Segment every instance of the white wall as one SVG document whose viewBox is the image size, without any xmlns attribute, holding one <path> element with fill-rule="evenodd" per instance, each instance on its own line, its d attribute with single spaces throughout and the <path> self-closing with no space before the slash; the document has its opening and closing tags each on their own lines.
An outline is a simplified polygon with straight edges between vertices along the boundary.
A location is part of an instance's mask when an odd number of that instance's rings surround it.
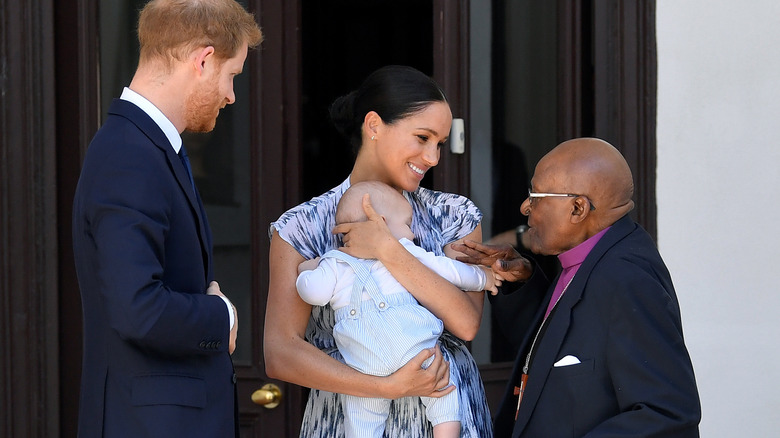
<svg viewBox="0 0 780 438">
<path fill-rule="evenodd" d="M 682 309 L 686 341 L 693 360 L 702 401 L 703 417 L 700 430 L 703 437 L 776 437 L 780 428 L 780 341 L 780 231 L 780 144 L 780 2 L 773 0 L 658 0 L 657 5 L 658 75 L 658 162 L 657 187 L 659 248 L 671 271 Z"/>
</svg>

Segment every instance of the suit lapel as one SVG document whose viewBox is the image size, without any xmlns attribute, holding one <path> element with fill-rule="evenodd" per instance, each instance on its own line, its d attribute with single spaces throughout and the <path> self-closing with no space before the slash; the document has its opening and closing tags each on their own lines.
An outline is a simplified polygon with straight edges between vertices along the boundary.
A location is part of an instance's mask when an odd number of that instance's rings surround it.
<svg viewBox="0 0 780 438">
<path fill-rule="evenodd" d="M 579 270 L 571 283 L 541 329 L 529 369 L 529 375 L 527 385 L 515 427 L 515 431 L 522 431 L 526 426 L 544 387 L 571 321 L 571 309 L 581 297 L 584 282 L 578 282 Z"/>
<path fill-rule="evenodd" d="M 170 142 L 158 125 L 143 111 L 133 103 L 119 99 L 114 99 L 109 109 L 108 113 L 126 118 L 135 125 L 149 138 L 151 142 L 163 152 L 166 158 L 168 166 L 186 197 L 196 221 L 204 266 L 208 281 L 213 278 L 210 254 L 211 242 L 211 237 L 205 215 L 205 210 L 198 194 L 194 191 L 181 159 L 175 152 Z"/>
<path fill-rule="evenodd" d="M 589 277 L 594 267 L 609 249 L 631 232 L 636 226 L 628 216 L 624 216 L 614 224 L 589 253 L 555 308 L 550 315 L 537 341 L 536 352 L 532 358 L 527 386 L 514 430 L 516 437 L 525 428 L 528 423 L 555 362 L 559 358 L 560 350 L 570 326 L 571 322 L 573 309 L 582 298 Z"/>
</svg>

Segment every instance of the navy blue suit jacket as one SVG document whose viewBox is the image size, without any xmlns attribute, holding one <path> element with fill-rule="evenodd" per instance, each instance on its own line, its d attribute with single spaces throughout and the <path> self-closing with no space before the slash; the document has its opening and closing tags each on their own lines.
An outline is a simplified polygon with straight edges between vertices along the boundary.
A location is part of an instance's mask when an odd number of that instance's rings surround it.
<svg viewBox="0 0 780 438">
<path fill-rule="evenodd" d="M 95 136 L 88 148 L 75 195 L 73 213 L 73 245 L 83 307 L 84 327 L 84 350 L 80 402 L 79 437 L 167 437 L 178 436 L 217 437 L 234 436 L 235 422 L 234 372 L 229 352 L 229 314 L 222 298 L 204 294 L 212 277 L 211 236 L 202 205 L 188 178 L 185 168 L 162 131 L 147 114 L 130 102 L 114 99 L 105 123 Z"/>
<path fill-rule="evenodd" d="M 651 237 L 626 215 L 612 226 L 587 256 L 571 283 L 544 325 L 534 348 L 527 385 L 517 420 L 514 420 L 518 398 L 512 391 L 519 383 L 528 351 L 542 319 L 546 305 L 541 307 L 533 330 L 526 334 L 503 400 L 494 422 L 497 437 L 699 437 L 698 426 L 701 414 L 698 393 L 691 362 L 684 343 L 679 306 L 670 276 Z M 514 293 L 532 293 L 542 286 L 547 294 L 544 303 L 549 302 L 553 287 L 533 280 Z M 576 357 L 580 364 L 555 367 L 555 363 L 568 355 Z M 504 320 L 505 327 L 511 326 L 511 321 Z"/>
</svg>

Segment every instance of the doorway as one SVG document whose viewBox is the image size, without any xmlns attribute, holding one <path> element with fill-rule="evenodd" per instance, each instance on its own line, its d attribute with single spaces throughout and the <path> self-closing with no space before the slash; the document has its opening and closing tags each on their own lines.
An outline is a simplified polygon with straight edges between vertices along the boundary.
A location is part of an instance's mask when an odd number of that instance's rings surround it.
<svg viewBox="0 0 780 438">
<path fill-rule="evenodd" d="M 252 151 L 250 161 L 254 169 L 252 175 L 256 216 L 251 223 L 265 225 L 275 220 L 286 210 L 336 186 L 349 175 L 354 159 L 350 144 L 338 134 L 329 121 L 328 108 L 336 98 L 356 88 L 369 73 L 384 65 L 399 64 L 410 65 L 435 78 L 445 89 L 455 113 L 463 114 L 465 105 L 462 100 L 466 66 L 459 63 L 467 33 L 458 31 L 467 2 L 402 0 L 380 0 L 368 2 L 355 0 L 290 2 L 277 0 L 262 2 L 261 25 L 266 36 L 263 47 L 248 60 L 260 90 L 251 90 Z M 239 369 L 239 401 L 242 411 L 242 437 L 297 436 L 309 390 L 288 383 L 274 381 L 283 391 L 283 403 L 270 411 L 247 403 L 249 393 L 267 379 L 261 365 L 258 373 L 242 382 L 242 373 Z M 259 271 L 259 289 L 253 290 L 254 315 L 263 315 L 267 287 L 268 245 L 267 229 L 257 225 L 255 271 Z M 447 175 L 466 174 L 467 160 L 442 155 L 442 163 L 448 163 L 448 170 L 431 172 L 422 183 L 428 187 L 466 193 L 468 188 L 455 179 L 446 179 Z M 262 321 L 253 334 L 253 339 L 262 339 Z M 452 51 L 459 56 L 444 56 Z"/>
<path fill-rule="evenodd" d="M 330 122 L 328 114 L 329 105 L 338 97 L 356 89 L 371 72 L 384 65 L 395 64 L 409 65 L 429 75 L 433 75 L 433 20 L 432 16 L 433 4 L 432 0 L 384 0 L 376 1 L 354 0 L 333 1 L 303 1 L 301 7 L 302 129 L 301 133 L 302 161 L 302 195 L 304 200 L 319 195 L 341 183 L 350 172 L 354 161 L 354 154 L 346 139 L 340 136 Z"/>
</svg>

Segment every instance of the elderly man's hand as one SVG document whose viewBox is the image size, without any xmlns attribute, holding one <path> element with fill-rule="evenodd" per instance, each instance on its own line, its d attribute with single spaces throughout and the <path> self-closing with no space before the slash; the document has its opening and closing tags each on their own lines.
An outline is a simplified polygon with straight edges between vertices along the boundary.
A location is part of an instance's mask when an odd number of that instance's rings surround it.
<svg viewBox="0 0 780 438">
<path fill-rule="evenodd" d="M 488 245 L 469 240 L 464 240 L 463 243 L 457 243 L 452 245 L 453 249 L 466 255 L 464 256 L 458 256 L 457 260 L 467 263 L 484 265 L 493 269 L 494 273 L 505 281 L 513 282 L 526 280 L 532 275 L 532 266 L 530 262 L 519 254 L 512 246 L 507 244 L 493 245 Z"/>
</svg>

